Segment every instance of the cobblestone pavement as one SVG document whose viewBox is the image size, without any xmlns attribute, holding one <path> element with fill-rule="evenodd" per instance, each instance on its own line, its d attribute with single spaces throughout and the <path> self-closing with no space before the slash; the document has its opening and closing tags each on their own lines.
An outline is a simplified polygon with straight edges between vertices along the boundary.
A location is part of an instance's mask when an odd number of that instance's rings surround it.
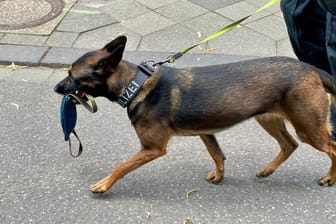
<svg viewBox="0 0 336 224">
<path fill-rule="evenodd" d="M 52 66 L 59 65 L 68 65 L 74 59 L 89 49 L 96 49 L 101 47 L 119 34 L 124 33 L 128 35 L 127 51 L 146 52 L 175 52 L 195 43 L 201 38 L 232 22 L 253 12 L 268 1 L 266 0 L 213 0 L 209 1 L 195 0 L 80 0 L 51 1 L 45 0 L 32 1 L 28 0 L 2 0 L 0 4 L 0 63 L 4 64 L 14 62 L 19 64 L 42 65 Z M 259 57 L 264 56 L 285 55 L 294 57 L 288 39 L 279 5 L 276 5 L 250 18 L 237 28 L 194 50 L 193 53 L 203 53 Z"/>
</svg>

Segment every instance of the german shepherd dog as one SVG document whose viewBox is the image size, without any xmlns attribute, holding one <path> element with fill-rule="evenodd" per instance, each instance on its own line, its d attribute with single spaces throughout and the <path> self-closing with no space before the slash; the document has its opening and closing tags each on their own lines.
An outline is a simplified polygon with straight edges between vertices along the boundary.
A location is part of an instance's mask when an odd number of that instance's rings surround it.
<svg viewBox="0 0 336 224">
<path fill-rule="evenodd" d="M 284 121 L 288 120 L 293 126 L 300 140 L 327 154 L 331 160 L 331 169 L 319 179 L 319 184 L 323 186 L 333 185 L 336 181 L 336 144 L 331 137 L 332 127 L 330 121 L 330 106 L 336 94 L 336 86 L 332 76 L 312 66 L 287 57 L 271 57 L 219 65 L 180 69 L 164 66 L 158 66 L 154 73 L 148 78 L 127 108 L 128 115 L 141 143 L 141 150 L 127 160 L 116 166 L 114 170 L 104 178 L 91 186 L 90 190 L 94 193 L 102 193 L 107 191 L 120 179 L 125 175 L 146 163 L 166 154 L 167 144 L 172 135 L 192 136 L 198 135 L 204 143 L 215 164 L 215 170 L 210 172 L 206 179 L 214 183 L 219 183 L 223 179 L 225 157 L 214 135 L 220 131 L 252 117 L 273 137 L 277 140 L 280 147 L 280 152 L 272 161 L 265 165 L 255 174 L 259 177 L 266 177 L 273 173 L 293 152 L 299 146 L 286 129 Z M 95 97 L 103 96 L 112 101 L 116 101 L 126 88 L 131 79 L 135 76 L 137 65 L 122 60 L 127 38 L 121 35 L 99 50 L 87 53 L 74 62 L 67 77 L 55 86 L 55 92 L 62 94 L 74 93 L 80 90 Z"/>
</svg>

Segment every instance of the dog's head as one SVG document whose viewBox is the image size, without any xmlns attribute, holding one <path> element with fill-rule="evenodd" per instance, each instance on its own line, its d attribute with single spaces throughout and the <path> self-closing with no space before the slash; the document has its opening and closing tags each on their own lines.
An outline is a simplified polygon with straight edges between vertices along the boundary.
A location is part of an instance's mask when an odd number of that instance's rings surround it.
<svg viewBox="0 0 336 224">
<path fill-rule="evenodd" d="M 68 72 L 68 76 L 56 85 L 54 89 L 56 93 L 63 94 L 83 92 L 91 95 L 95 97 L 99 96 L 103 96 L 107 97 L 111 100 L 115 100 L 116 96 L 111 92 L 111 85 L 109 85 L 109 80 L 113 75 L 119 71 L 118 67 L 122 58 L 126 43 L 127 39 L 125 36 L 119 36 L 101 49 L 96 51 L 89 52 L 85 54 L 75 61 Z"/>
</svg>

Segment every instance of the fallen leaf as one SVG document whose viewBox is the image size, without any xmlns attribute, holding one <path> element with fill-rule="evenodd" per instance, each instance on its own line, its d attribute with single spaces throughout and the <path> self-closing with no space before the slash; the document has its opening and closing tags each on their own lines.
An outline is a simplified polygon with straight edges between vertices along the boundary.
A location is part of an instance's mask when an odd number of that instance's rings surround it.
<svg viewBox="0 0 336 224">
<path fill-rule="evenodd" d="M 149 219 L 151 218 L 151 213 L 150 212 L 146 212 L 146 218 Z"/>
<path fill-rule="evenodd" d="M 188 191 L 187 190 L 185 197 L 186 195 L 186 198 L 189 202 L 189 195 L 194 192 L 199 191 L 196 189 L 192 189 Z"/>
<path fill-rule="evenodd" d="M 217 49 L 214 48 L 207 48 L 203 51 L 205 51 L 205 53 L 211 53 Z"/>
<path fill-rule="evenodd" d="M 183 224 L 193 224 L 193 220 L 189 219 L 184 219 Z"/>
<path fill-rule="evenodd" d="M 10 105 L 15 107 L 17 111 L 18 109 L 19 111 L 19 105 L 15 103 L 10 103 Z"/>
<path fill-rule="evenodd" d="M 22 69 L 27 67 L 29 66 L 24 66 L 16 65 L 13 61 L 11 64 L 6 67 L 8 68 L 12 71 L 19 69 Z"/>
</svg>

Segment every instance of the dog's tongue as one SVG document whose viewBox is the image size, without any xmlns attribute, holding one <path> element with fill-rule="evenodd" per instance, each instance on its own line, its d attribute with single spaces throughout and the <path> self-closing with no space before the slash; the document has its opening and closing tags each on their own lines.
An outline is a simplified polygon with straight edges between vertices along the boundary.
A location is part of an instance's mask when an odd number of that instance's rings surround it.
<svg viewBox="0 0 336 224">
<path fill-rule="evenodd" d="M 86 95 L 84 91 L 79 91 L 75 94 L 78 95 L 79 97 L 83 97 L 82 98 Z"/>
</svg>

